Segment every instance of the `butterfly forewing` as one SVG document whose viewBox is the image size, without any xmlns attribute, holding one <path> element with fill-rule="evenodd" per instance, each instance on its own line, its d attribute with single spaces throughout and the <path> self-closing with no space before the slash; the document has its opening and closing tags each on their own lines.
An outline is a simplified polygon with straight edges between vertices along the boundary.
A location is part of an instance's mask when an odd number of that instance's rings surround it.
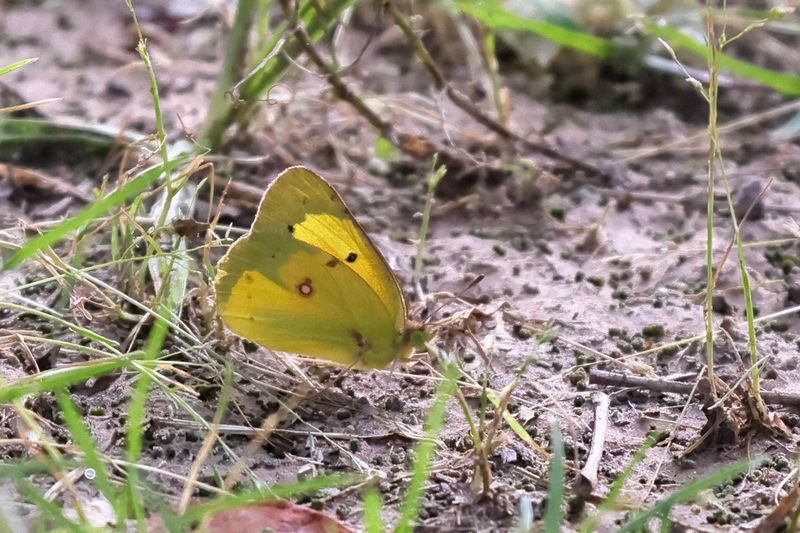
<svg viewBox="0 0 800 533">
<path fill-rule="evenodd" d="M 357 223 L 333 188 L 319 176 L 302 167 L 292 167 L 278 176 L 265 194 L 250 233 L 235 243 L 220 263 L 216 286 L 220 315 L 231 330 L 253 341 L 273 349 L 315 356 L 346 365 L 381 367 L 407 353 L 405 305 L 397 282 L 383 258 Z"/>
</svg>

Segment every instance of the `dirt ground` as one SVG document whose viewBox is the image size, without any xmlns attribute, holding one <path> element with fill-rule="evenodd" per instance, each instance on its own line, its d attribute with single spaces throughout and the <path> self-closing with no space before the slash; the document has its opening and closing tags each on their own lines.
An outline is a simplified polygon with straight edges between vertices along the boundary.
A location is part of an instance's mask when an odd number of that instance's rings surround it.
<svg viewBox="0 0 800 533">
<path fill-rule="evenodd" d="M 682 484 L 740 458 L 765 454 L 765 465 L 672 512 L 677 530 L 748 530 L 786 493 L 780 486 L 792 469 L 800 427 L 798 408 L 771 405 L 792 436 L 753 430 L 684 455 L 707 421 L 696 396 L 591 385 L 581 369 L 629 372 L 633 364 L 651 364 L 657 376 L 695 383 L 706 358 L 701 340 L 646 354 L 639 352 L 702 334 L 705 279 L 706 104 L 681 78 L 645 71 L 635 78 L 601 71 L 584 97 L 567 98 L 557 84 L 537 85 L 520 66 L 511 64 L 502 72 L 513 109 L 508 127 L 524 136 L 541 137 L 562 152 L 603 169 L 610 177 L 597 177 L 529 151 L 516 150 L 450 104 L 434 90 L 406 45 L 385 31 L 369 45 L 346 81 L 398 128 L 433 138 L 474 162 L 474 168 L 448 173 L 440 188 L 426 252 L 425 289 L 435 297 L 433 321 L 470 316 L 490 366 L 464 336 L 444 340 L 477 384 L 484 378 L 498 391 L 511 381 L 529 357 L 534 357 L 513 396 L 509 409 L 543 447 L 552 422 L 562 427 L 569 459 L 585 460 L 591 440 L 596 391 L 610 395 L 609 427 L 596 490 L 601 495 L 654 428 L 670 434 L 647 455 L 627 484 L 625 500 L 634 508 L 647 506 Z M 238 132 L 218 170 L 261 189 L 285 166 L 301 163 L 318 171 L 336 186 L 397 273 L 412 300 L 412 265 L 429 164 L 401 157 L 389 163 L 374 156 L 375 131 L 345 103 L 335 100 L 322 78 L 296 68 L 257 110 L 247 131 Z M 61 0 L 38 5 L 22 2 L 0 3 L 0 64 L 35 55 L 40 61 L 0 79 L 0 106 L 52 97 L 63 99 L 37 110 L 50 119 L 125 128 L 147 134 L 154 131 L 152 104 L 128 12 L 122 2 Z M 345 371 L 304 362 L 300 366 L 323 387 L 299 406 L 297 419 L 288 420 L 251 463 L 252 472 L 267 483 L 295 480 L 299 471 L 359 471 L 377 474 L 390 519 L 403 495 L 413 448 L 437 384 L 429 367 L 419 362 L 384 371 Z M 762 120 L 724 135 L 725 166 L 733 189 L 745 208 L 770 178 L 771 185 L 742 229 L 757 311 L 762 317 L 800 303 L 800 249 L 790 223 L 800 212 L 800 144 L 769 140 L 777 122 Z M 489 498 L 478 499 L 470 484 L 474 463 L 465 419 L 452 401 L 421 515 L 420 531 L 490 531 L 510 529 L 516 519 L 521 496 L 530 498 L 537 517 L 544 511 L 548 463 L 505 427 L 492 456 L 492 489 Z M 219 11 L 197 12 L 197 3 L 136 2 L 156 66 L 167 130 L 177 138 L 198 132 L 224 49 Z M 5 238 L 20 238 L 19 225 L 57 219 L 81 209 L 113 164 L 49 149 L 4 157 L 67 183 L 74 195 L 0 182 L 0 219 Z M 234 452 L 242 451 L 265 416 L 278 408 L 271 396 L 296 380 L 296 359 L 230 340 L 217 346 L 217 355 L 237 361 L 236 403 L 226 416 L 223 439 Z M 202 432 L 185 412 L 154 391 L 143 462 L 185 476 L 202 442 Z M 719 280 L 714 321 L 732 324 L 716 343 L 718 375 L 731 385 L 748 365 L 743 299 L 734 251 Z M 763 388 L 800 394 L 798 314 L 758 322 Z M 104 453 L 119 454 L 131 376 L 123 375 L 72 391 Z M 783 101 L 772 90 L 734 83 L 721 93 L 721 124 L 774 107 Z M 133 324 L 100 314 L 95 296 L 77 286 L 65 313 L 122 342 Z M 485 110 L 492 108 L 478 74 L 457 57 L 464 52 L 457 43 L 435 49 L 450 78 Z M 198 375 L 174 374 L 201 394 L 185 400 L 208 421 L 213 417 L 220 376 L 202 369 Z M 358 490 L 322 496 L 315 504 L 354 526 L 361 522 Z M 342 65 L 356 60 L 368 37 L 367 29 L 354 22 L 336 38 Z M 715 257 L 721 258 L 733 234 L 721 184 L 714 229 Z M 0 370 L 7 378 L 33 371 L 17 345 L 1 345 Z M 0 328 L 63 335 L 34 318 L 0 310 Z M 4 301 L 15 285 L 47 274 L 32 263 L 0 278 Z M 247 228 L 253 209 L 230 205 L 223 210 L 222 223 Z M 217 445 L 200 479 L 213 485 L 216 470 L 225 471 L 229 460 Z M 16 437 L 14 418 L 0 408 L 0 438 Z M 54 417 L 54 400 L 42 396 L 32 405 L 45 420 Z M 190 323 L 204 294 L 193 290 L 183 313 Z M 35 353 L 54 366 L 75 361 L 75 355 Z M 178 492 L 181 480 L 154 474 L 150 480 Z M 19 459 L 23 447 L 0 446 L 1 460 Z M 47 304 L 55 285 L 23 296 Z M 95 238 L 86 260 L 103 260 L 102 240 Z M 611 531 L 625 513 L 610 513 L 600 530 Z M 479 388 L 463 389 L 472 406 L 479 405 Z M 539 343 L 537 334 L 556 327 L 556 338 Z M 196 218 L 204 219 L 209 205 L 200 201 Z M 199 288 L 208 280 L 199 275 L 191 285 Z M 53 420 L 51 431 L 68 434 Z M 464 291 L 479 274 L 484 280 Z M 101 274 L 113 284 L 114 271 Z"/>
</svg>

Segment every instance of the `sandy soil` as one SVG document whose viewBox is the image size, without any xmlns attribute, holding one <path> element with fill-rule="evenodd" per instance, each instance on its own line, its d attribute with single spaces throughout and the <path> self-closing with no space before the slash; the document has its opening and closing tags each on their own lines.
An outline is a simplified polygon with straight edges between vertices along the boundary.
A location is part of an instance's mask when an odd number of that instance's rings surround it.
<svg viewBox="0 0 800 533">
<path fill-rule="evenodd" d="M 407 49 L 383 33 L 347 78 L 354 89 L 371 93 L 370 105 L 403 129 L 428 136 L 473 159 L 476 169 L 448 174 L 440 189 L 426 255 L 425 290 L 436 296 L 432 320 L 471 325 L 491 364 L 487 366 L 466 337 L 456 335 L 442 340 L 478 384 L 484 378 L 498 391 L 512 380 L 528 357 L 534 358 L 513 395 L 509 409 L 545 448 L 550 424 L 556 422 L 565 434 L 568 456 L 582 464 L 591 442 L 596 391 L 611 395 L 608 435 L 600 466 L 600 495 L 654 428 L 670 435 L 649 453 L 628 484 L 626 499 L 634 508 L 647 505 L 685 482 L 742 457 L 766 454 L 764 466 L 675 511 L 675 523 L 699 531 L 746 529 L 757 522 L 783 493 L 776 489 L 791 469 L 800 422 L 796 408 L 772 405 L 792 436 L 752 430 L 733 440 L 721 439 L 685 456 L 683 451 L 697 439 L 707 419 L 696 396 L 589 385 L 583 370 L 629 371 L 633 364 L 649 364 L 657 375 L 694 383 L 705 360 L 704 344 L 697 341 L 643 355 L 645 350 L 702 334 L 705 279 L 705 104 L 682 80 L 644 72 L 639 80 L 601 75 L 590 97 L 568 102 L 555 91 L 532 87 L 526 74 L 511 64 L 504 74 L 513 110 L 509 127 L 522 135 L 539 136 L 568 155 L 606 169 L 613 179 L 601 179 L 507 144 L 441 99 Z M 332 180 L 397 272 L 413 301 L 412 264 L 429 163 L 400 158 L 390 164 L 374 156 L 375 131 L 345 103 L 335 101 L 321 79 L 295 69 L 274 92 L 275 103 L 260 105 L 248 131 L 237 134 L 218 170 L 261 189 L 284 166 L 302 162 Z M 0 64 L 35 55 L 39 62 L 0 80 L 0 107 L 19 99 L 64 98 L 38 110 L 47 118 L 152 132 L 155 126 L 146 76 L 137 57 L 130 19 L 121 2 L 63 0 L 44 7 L 15 2 L 0 8 Z M 305 362 L 301 365 L 321 386 L 249 464 L 265 482 L 294 480 L 299 470 L 377 472 L 388 512 L 394 514 L 407 479 L 409 461 L 436 384 L 428 367 L 418 362 L 383 372 L 342 371 Z M 768 140 L 775 123 L 763 121 L 724 136 L 725 165 L 732 187 L 745 207 L 770 177 L 774 180 L 743 229 L 755 303 L 761 317 L 800 303 L 800 252 L 796 240 L 766 246 L 763 241 L 793 238 L 787 224 L 800 210 L 800 145 Z M 493 481 L 490 497 L 479 499 L 470 484 L 474 463 L 464 416 L 453 401 L 424 503 L 420 531 L 486 531 L 507 529 L 514 523 L 521 495 L 531 497 L 537 515 L 544 510 L 548 464 L 504 426 L 492 456 Z M 176 137 L 196 132 L 203 119 L 223 47 L 219 13 L 193 13 L 142 1 L 139 10 L 155 60 L 167 129 Z M 80 209 L 116 162 L 48 148 L 1 155 L 6 160 L 58 179 L 78 191 L 71 196 L 0 180 L 0 219 L 6 228 L 60 218 Z M 297 380 L 296 360 L 228 339 L 215 352 L 237 362 L 235 403 L 224 422 L 233 426 L 255 427 L 279 405 L 272 398 Z M 202 442 L 202 431 L 160 392 L 152 393 L 144 462 L 180 474 L 186 474 Z M 119 455 L 131 375 L 123 374 L 72 391 L 103 451 Z M 758 323 L 759 355 L 766 357 L 762 388 L 800 394 L 797 313 Z M 79 283 L 62 309 L 69 318 L 123 342 L 134 324 L 105 312 L 96 294 Z M 733 85 L 722 93 L 721 123 L 776 106 L 781 100 L 767 89 Z M 716 340 L 717 373 L 731 385 L 747 365 L 746 329 L 734 326 Z M 738 324 L 745 316 L 735 253 L 720 276 L 714 321 Z M 206 368 L 173 377 L 201 392 L 185 401 L 210 421 L 221 376 Z M 316 504 L 347 522 L 358 525 L 361 505 L 356 491 L 324 496 Z M 6 310 L 0 313 L 0 328 L 70 338 L 43 321 Z M 492 105 L 469 67 L 451 60 L 448 75 L 488 111 Z M 0 370 L 7 378 L 35 371 L 17 343 L 1 344 Z M 715 257 L 721 257 L 733 234 L 721 185 L 715 222 Z M 354 24 L 337 42 L 343 65 L 356 58 L 368 35 Z M 58 423 L 54 401 L 47 396 L 28 401 L 62 440 L 69 435 Z M 4 291 L 47 274 L 32 264 L 0 278 Z M 200 479 L 213 484 L 215 471 L 229 468 L 230 460 L 217 445 Z M 234 204 L 223 211 L 222 223 L 248 227 L 254 211 Z M 33 348 L 40 366 L 73 363 L 76 357 Z M 23 294 L 28 298 L 53 305 L 61 290 L 54 283 Z M 86 264 L 107 258 L 100 233 L 85 245 Z M 0 409 L 0 438 L 17 437 L 17 426 L 10 410 Z M 185 319 L 198 329 L 199 290 L 186 300 Z M 223 439 L 236 452 L 243 450 L 252 436 L 230 430 Z M 2 460 L 21 458 L 23 447 L 0 445 Z M 154 474 L 152 481 L 179 492 L 181 482 Z M 479 274 L 485 278 L 456 301 L 443 294 L 460 293 Z M 465 53 L 455 44 L 437 50 L 443 59 Z M 479 406 L 479 388 L 463 389 L 472 407 Z M 540 343 L 536 334 L 557 327 L 557 338 Z M 113 284 L 120 273 L 107 268 L 99 276 Z M 610 531 L 623 512 L 606 518 L 601 529 Z M 209 204 L 200 202 L 196 218 L 204 219 Z M 208 278 L 197 276 L 191 287 L 202 287 Z M 78 486 L 89 495 L 94 488 L 85 481 Z"/>
</svg>

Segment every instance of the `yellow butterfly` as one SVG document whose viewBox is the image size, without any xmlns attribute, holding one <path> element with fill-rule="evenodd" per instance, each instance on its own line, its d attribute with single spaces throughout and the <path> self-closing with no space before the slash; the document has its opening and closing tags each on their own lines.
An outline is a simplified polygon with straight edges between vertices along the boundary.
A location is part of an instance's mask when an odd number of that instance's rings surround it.
<svg viewBox="0 0 800 533">
<path fill-rule="evenodd" d="M 271 349 L 302 354 L 357 368 L 380 368 L 409 355 L 413 347 L 422 347 L 426 336 L 424 329 L 408 320 L 404 298 L 397 281 L 385 260 L 356 221 L 337 192 L 321 177 L 301 165 L 286 169 L 274 180 L 265 193 L 249 233 L 234 243 L 219 263 L 215 284 L 219 314 L 226 325 L 235 333 Z"/>
</svg>

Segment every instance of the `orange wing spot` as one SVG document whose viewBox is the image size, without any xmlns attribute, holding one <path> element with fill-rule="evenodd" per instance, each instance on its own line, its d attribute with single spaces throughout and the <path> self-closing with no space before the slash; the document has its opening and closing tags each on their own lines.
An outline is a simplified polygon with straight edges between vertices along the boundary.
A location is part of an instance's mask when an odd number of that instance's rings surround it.
<svg viewBox="0 0 800 533">
<path fill-rule="evenodd" d="M 312 280 L 309 278 L 305 278 L 301 283 L 297 285 L 297 289 L 301 296 L 306 297 L 310 297 L 313 293 Z"/>
</svg>

